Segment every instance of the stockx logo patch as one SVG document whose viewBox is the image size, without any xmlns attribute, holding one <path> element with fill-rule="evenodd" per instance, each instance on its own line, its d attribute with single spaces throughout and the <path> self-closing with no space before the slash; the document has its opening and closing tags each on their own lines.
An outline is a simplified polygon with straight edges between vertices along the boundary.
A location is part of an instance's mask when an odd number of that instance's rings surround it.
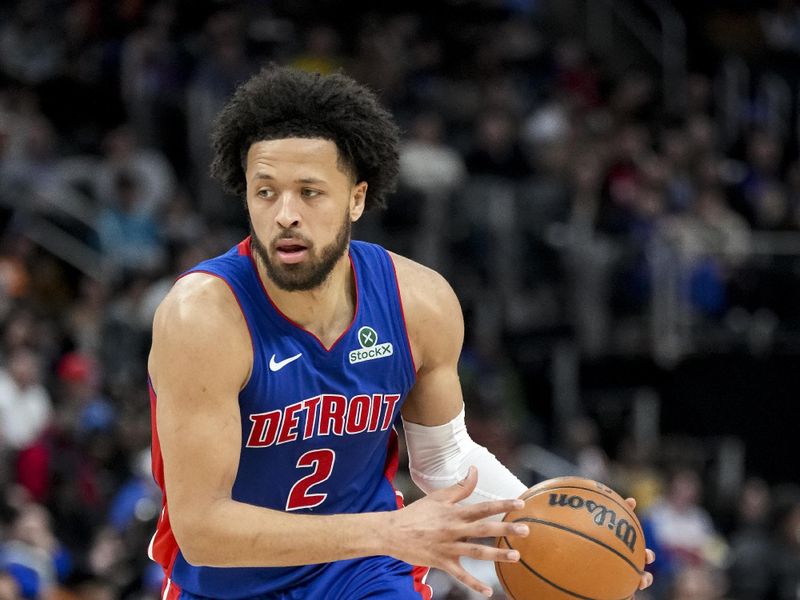
<svg viewBox="0 0 800 600">
<path fill-rule="evenodd" d="M 349 354 L 349 362 L 353 364 L 385 357 L 393 355 L 393 345 L 389 342 L 378 344 L 378 334 L 374 329 L 368 326 L 363 326 L 358 331 L 358 338 L 361 348 L 352 350 Z"/>
</svg>

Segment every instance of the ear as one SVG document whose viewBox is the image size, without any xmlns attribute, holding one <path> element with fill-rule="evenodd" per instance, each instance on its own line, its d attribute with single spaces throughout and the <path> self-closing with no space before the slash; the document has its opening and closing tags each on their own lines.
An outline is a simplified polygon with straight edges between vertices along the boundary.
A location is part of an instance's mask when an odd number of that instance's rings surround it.
<svg viewBox="0 0 800 600">
<path fill-rule="evenodd" d="M 355 185 L 352 191 L 350 201 L 350 217 L 352 222 L 356 221 L 360 218 L 364 211 L 367 191 L 368 186 L 367 182 L 363 181 Z"/>
</svg>

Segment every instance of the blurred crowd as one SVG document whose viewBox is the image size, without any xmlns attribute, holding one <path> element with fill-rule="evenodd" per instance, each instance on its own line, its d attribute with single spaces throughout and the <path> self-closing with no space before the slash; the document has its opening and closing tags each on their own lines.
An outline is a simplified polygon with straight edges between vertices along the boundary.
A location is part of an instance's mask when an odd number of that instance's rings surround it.
<svg viewBox="0 0 800 600">
<path fill-rule="evenodd" d="M 400 187 L 387 211 L 366 215 L 355 236 L 383 244 L 442 271 L 454 285 L 466 312 L 468 333 L 461 368 L 472 433 L 531 485 L 545 476 L 523 458 L 521 448 L 544 447 L 572 472 L 600 479 L 637 498 L 649 544 L 658 554 L 656 585 L 641 596 L 660 600 L 787 599 L 800 597 L 800 486 L 766 481 L 753 474 L 733 497 L 720 498 L 704 474 L 705 463 L 621 436 L 613 450 L 600 442 L 595 421 L 580 414 L 555 436 L 549 414 L 539 413 L 509 339 L 569 340 L 587 358 L 609 352 L 644 352 L 653 345 L 647 322 L 662 275 L 671 273 L 691 322 L 712 325 L 759 343 L 800 323 L 797 249 L 777 255 L 765 241 L 795 243 L 800 226 L 800 161 L 792 132 L 778 127 L 758 98 L 741 103 L 736 136 L 720 126 L 715 64 L 689 71 L 680 113 L 666 111 L 658 76 L 645 62 L 621 69 L 590 50 L 579 33 L 557 21 L 543 0 L 353 4 L 357 19 L 332 1 L 225 2 L 206 0 L 16 0 L 0 8 L 0 599 L 158 599 L 162 574 L 146 555 L 161 497 L 150 476 L 150 425 L 146 367 L 152 313 L 177 275 L 200 260 L 224 251 L 247 234 L 242 201 L 225 196 L 208 176 L 210 124 L 235 87 L 268 60 L 322 73 L 343 70 L 376 90 L 404 128 Z M 754 11 L 749 22 L 760 32 L 763 55 L 800 59 L 800 7 L 790 1 Z M 431 580 L 440 598 L 467 598 L 469 593 L 434 573 Z"/>
</svg>

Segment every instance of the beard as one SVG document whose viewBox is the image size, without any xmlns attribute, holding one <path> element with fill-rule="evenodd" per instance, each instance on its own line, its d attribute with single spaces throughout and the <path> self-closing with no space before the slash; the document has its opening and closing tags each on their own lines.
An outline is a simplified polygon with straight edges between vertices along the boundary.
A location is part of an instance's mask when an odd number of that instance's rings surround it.
<svg viewBox="0 0 800 600">
<path fill-rule="evenodd" d="M 251 247 L 254 254 L 263 262 L 269 279 L 281 290 L 290 292 L 312 290 L 323 284 L 340 258 L 346 253 L 350 241 L 352 225 L 348 211 L 334 241 L 317 253 L 313 245 L 304 237 L 289 230 L 275 237 L 271 244 L 272 248 L 280 239 L 292 237 L 301 240 L 308 250 L 308 256 L 306 260 L 299 263 L 285 264 L 272 260 L 267 249 L 262 243 L 255 232 L 251 220 L 250 225 Z"/>
</svg>

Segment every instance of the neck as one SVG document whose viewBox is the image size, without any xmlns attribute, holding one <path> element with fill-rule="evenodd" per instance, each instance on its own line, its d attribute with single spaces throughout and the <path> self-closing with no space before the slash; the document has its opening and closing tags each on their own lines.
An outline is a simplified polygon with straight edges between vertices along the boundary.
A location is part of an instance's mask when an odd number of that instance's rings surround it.
<svg viewBox="0 0 800 600">
<path fill-rule="evenodd" d="M 348 253 L 338 260 L 328 277 L 319 287 L 306 291 L 286 291 L 279 288 L 268 276 L 261 260 L 254 254 L 258 273 L 271 300 L 282 313 L 298 325 L 317 336 L 328 349 L 349 326 L 353 318 L 356 299 L 355 282 Z"/>
</svg>

